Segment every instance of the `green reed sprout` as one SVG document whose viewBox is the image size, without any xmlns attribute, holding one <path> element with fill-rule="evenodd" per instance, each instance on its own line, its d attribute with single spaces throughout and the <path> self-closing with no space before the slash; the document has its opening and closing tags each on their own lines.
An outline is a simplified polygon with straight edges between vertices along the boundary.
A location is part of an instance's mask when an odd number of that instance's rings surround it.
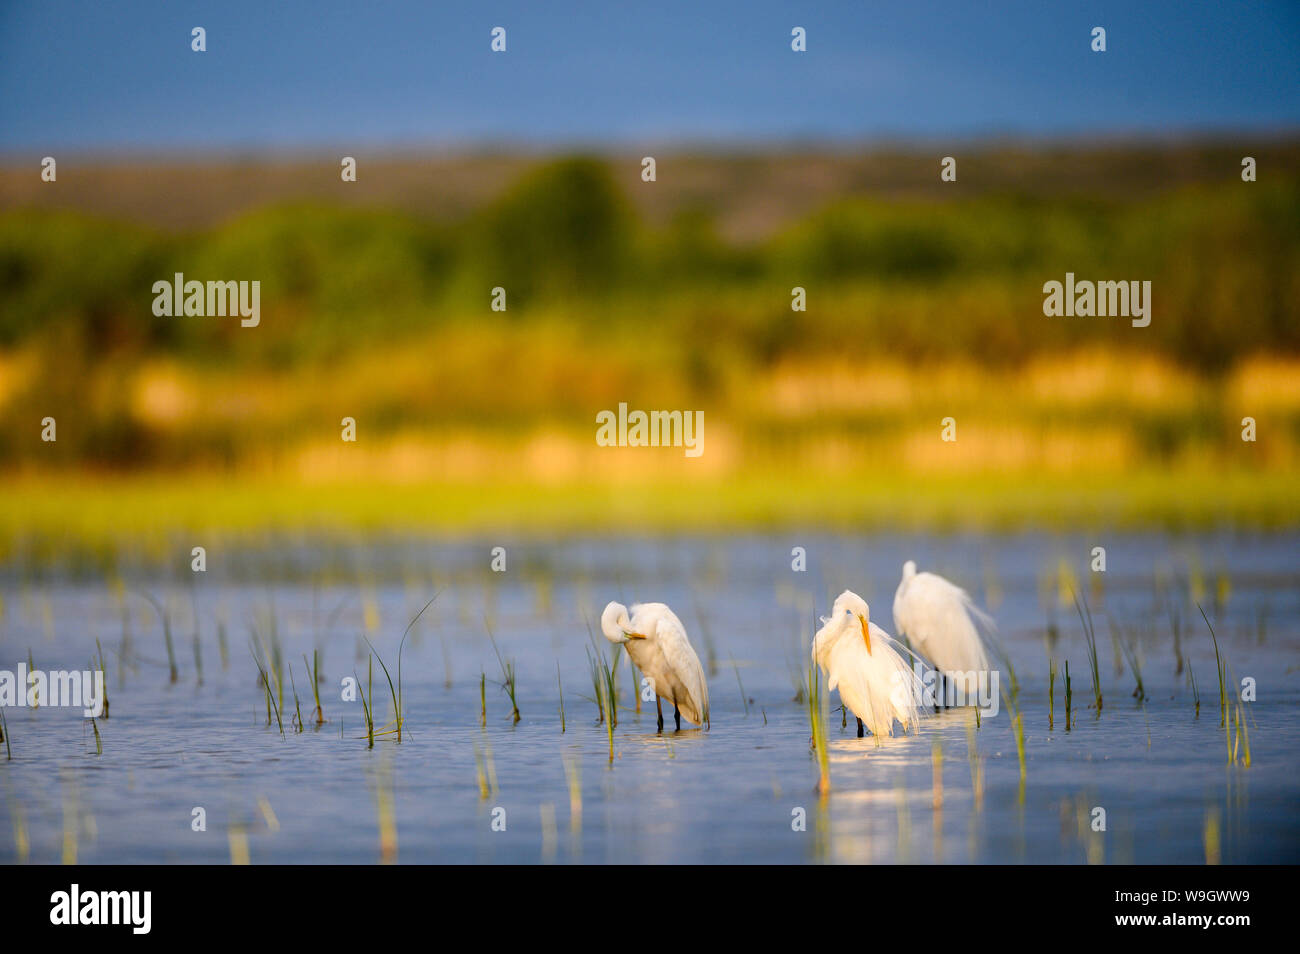
<svg viewBox="0 0 1300 954">
<path fill-rule="evenodd" d="M 1095 630 L 1090 610 L 1086 602 L 1080 603 L 1078 596 L 1074 594 L 1074 602 L 1083 628 L 1085 639 L 1087 643 L 1096 715 L 1099 717 L 1103 704 L 1103 700 L 1096 643 Z"/>
<path fill-rule="evenodd" d="M 566 727 L 565 712 L 563 694 L 562 681 L 559 663 L 557 659 L 556 665 L 557 671 L 557 684 L 559 692 L 559 711 L 561 719 L 561 728 L 562 734 L 566 732 Z"/>
<path fill-rule="evenodd" d="M 615 758 L 614 738 L 614 730 L 616 723 L 616 701 L 612 687 L 612 679 L 601 688 L 601 704 L 604 711 L 606 731 L 608 743 L 608 761 L 611 766 Z"/>
<path fill-rule="evenodd" d="M 1054 660 L 1049 658 L 1049 729 L 1054 729 L 1054 713 L 1055 685 L 1057 672 Z"/>
<path fill-rule="evenodd" d="M 513 724 L 517 724 L 521 718 L 517 701 L 516 668 L 514 658 L 508 659 L 503 658 L 496 643 L 490 627 L 485 620 L 485 627 L 501 668 L 503 679 L 501 686 L 507 693 L 512 705 Z"/>
<path fill-rule="evenodd" d="M 744 717 L 748 718 L 749 710 L 749 703 L 746 695 L 738 666 L 733 656 L 731 660 L 736 677 L 744 709 Z"/>
<path fill-rule="evenodd" d="M 92 668 L 98 668 L 103 681 L 102 718 L 106 719 L 109 718 L 108 682 L 102 646 L 98 637 L 96 637 L 97 656 L 98 660 L 98 666 L 94 667 L 92 661 Z"/>
<path fill-rule="evenodd" d="M 612 724 L 615 728 L 618 723 L 618 709 L 620 693 L 617 670 L 623 649 L 622 645 L 615 645 L 612 650 L 611 657 L 603 669 L 607 700 L 609 704 L 609 709 L 612 714 Z"/>
<path fill-rule="evenodd" d="M 608 721 L 610 730 L 616 727 L 618 722 L 618 690 L 617 667 L 622 646 L 614 646 L 612 660 L 607 658 L 601 650 L 588 626 L 589 636 L 593 645 L 587 649 L 590 673 L 593 681 L 595 701 L 599 708 L 601 721 Z"/>
<path fill-rule="evenodd" d="M 819 768 L 819 777 L 816 789 L 823 797 L 829 793 L 831 785 L 826 731 L 827 703 L 822 691 L 820 667 L 814 661 L 806 673 L 807 699 L 807 711 L 810 723 L 811 735 L 811 745 Z"/>
<path fill-rule="evenodd" d="M 402 742 L 404 719 L 399 692 L 395 687 L 391 676 L 382 658 L 371 645 L 373 659 L 378 660 L 390 689 L 390 695 L 393 712 L 393 722 L 383 727 L 377 734 L 384 735 L 395 734 L 397 743 Z M 374 700 L 372 695 L 370 704 L 373 710 Z M 365 637 L 367 644 L 371 642 Z"/>
<path fill-rule="evenodd" d="M 1107 619 L 1114 638 L 1118 640 L 1129 667 L 1134 676 L 1136 685 L 1132 695 L 1140 702 L 1144 701 L 1146 696 L 1136 641 L 1123 638 L 1113 620 Z"/>
<path fill-rule="evenodd" d="M 1171 600 L 1167 610 L 1169 617 L 1171 630 L 1173 637 L 1173 646 L 1176 662 L 1175 676 L 1181 675 L 1183 671 L 1185 662 L 1181 644 L 1181 617 Z"/>
<path fill-rule="evenodd" d="M 1072 689 L 1068 660 L 1066 659 L 1064 667 L 1064 691 L 1065 705 L 1066 731 L 1069 732 L 1071 728 Z"/>
<path fill-rule="evenodd" d="M 363 707 L 363 715 L 366 725 L 368 749 L 373 749 L 375 734 L 372 706 L 373 702 L 373 656 L 369 656 L 368 661 L 368 685 L 369 691 L 361 690 L 358 678 L 358 689 Z"/>
<path fill-rule="evenodd" d="M 305 654 L 303 656 L 304 665 L 309 673 L 315 706 L 315 724 L 319 726 L 325 723 L 319 689 L 320 678 L 319 663 L 319 651 L 314 648 L 310 664 Z"/>
<path fill-rule="evenodd" d="M 273 711 L 281 736 L 285 735 L 279 706 L 271 691 L 269 674 L 262 661 L 257 654 L 254 647 L 250 646 L 250 651 L 258 668 L 264 690 L 267 709 L 267 725 L 269 725 L 272 711 Z"/>
<path fill-rule="evenodd" d="M 605 712 L 602 700 L 603 696 L 602 684 L 603 680 L 601 669 L 604 660 L 598 653 L 594 654 L 591 648 L 587 648 L 587 654 L 590 674 L 593 685 L 593 694 L 591 698 L 598 708 L 598 724 L 602 724 L 605 719 Z"/>
<path fill-rule="evenodd" d="M 1199 720 L 1199 712 L 1201 701 L 1198 687 L 1190 660 L 1188 662 L 1188 678 L 1193 695 L 1194 701 L 1194 718 Z"/>
<path fill-rule="evenodd" d="M 1221 726 L 1226 727 L 1229 716 L 1226 685 L 1226 661 L 1222 655 L 1217 640 L 1217 635 L 1204 610 L 1198 602 L 1197 606 L 1211 634 L 1216 656 L 1216 666 L 1218 675 L 1221 712 Z"/>
<path fill-rule="evenodd" d="M 296 689 L 296 681 L 293 675 L 291 662 L 289 668 L 290 679 L 295 710 L 295 714 L 291 724 L 297 733 L 302 733 L 304 728 L 299 699 Z"/>
<path fill-rule="evenodd" d="M 176 661 L 173 639 L 171 631 L 170 614 L 169 610 L 162 605 L 149 593 L 139 593 L 151 603 L 158 614 L 162 623 L 165 645 L 168 659 L 169 681 L 174 684 L 178 681 L 178 669 Z"/>
</svg>

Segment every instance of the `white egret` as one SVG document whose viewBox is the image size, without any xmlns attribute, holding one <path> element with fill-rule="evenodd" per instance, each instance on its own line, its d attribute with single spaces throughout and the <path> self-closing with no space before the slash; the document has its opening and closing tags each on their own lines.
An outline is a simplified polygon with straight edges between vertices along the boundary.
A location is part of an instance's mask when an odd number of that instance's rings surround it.
<svg viewBox="0 0 1300 954">
<path fill-rule="evenodd" d="M 903 566 L 902 579 L 895 595 L 893 613 L 896 631 L 910 640 L 916 651 L 934 665 L 941 675 L 954 681 L 964 690 L 966 700 L 970 700 L 978 685 L 978 674 L 990 671 L 989 657 L 979 630 L 980 625 L 991 631 L 995 627 L 992 618 L 976 607 L 965 590 L 941 576 L 930 572 L 917 572 L 916 562 L 909 560 Z"/>
<path fill-rule="evenodd" d="M 668 606 L 662 603 L 633 604 L 631 618 L 624 604 L 610 602 L 602 612 L 601 631 L 611 642 L 624 645 L 629 656 L 644 676 L 650 679 L 657 697 L 658 729 L 663 730 L 662 700 L 673 702 L 676 727 L 680 731 L 682 714 L 695 725 L 707 726 L 709 722 L 709 702 L 705 673 L 681 622 Z"/>
<path fill-rule="evenodd" d="M 919 719 L 917 701 L 920 697 L 920 681 L 899 651 L 898 645 L 883 629 L 871 622 L 868 604 L 858 594 L 845 590 L 834 602 L 831 615 L 813 638 L 813 659 L 828 675 L 828 690 L 839 689 L 841 700 L 858 718 L 858 737 L 864 736 L 864 724 L 877 737 L 892 735 L 895 720 L 906 730 L 915 727 Z"/>
</svg>

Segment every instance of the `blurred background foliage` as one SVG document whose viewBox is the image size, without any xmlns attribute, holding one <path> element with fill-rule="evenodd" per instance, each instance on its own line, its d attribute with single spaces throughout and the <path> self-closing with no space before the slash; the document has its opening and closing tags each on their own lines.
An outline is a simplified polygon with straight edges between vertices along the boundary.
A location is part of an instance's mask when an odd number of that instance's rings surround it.
<svg viewBox="0 0 1300 954">
<path fill-rule="evenodd" d="M 1207 162 L 1205 146 L 1109 148 L 1061 179 L 1052 150 L 977 157 L 940 189 L 935 156 L 803 160 L 808 180 L 785 191 L 803 197 L 755 220 L 737 194 L 763 209 L 764 192 L 800 168 L 797 156 L 693 157 L 661 162 L 658 183 L 641 182 L 639 158 L 583 157 L 494 159 L 494 185 L 462 189 L 453 177 L 395 176 L 403 189 L 347 202 L 286 188 L 224 218 L 174 222 L 172 203 L 186 203 L 184 166 L 143 209 L 82 197 L 75 208 L 57 207 L 7 170 L 0 183 L 0 467 L 13 476 L 52 471 L 255 470 L 292 477 L 439 480 L 525 466 L 538 482 L 592 471 L 594 413 L 626 400 L 632 407 L 705 409 L 712 444 L 697 470 L 715 476 L 829 462 L 850 474 L 888 458 L 901 473 L 973 469 L 1031 473 L 1044 468 L 1083 475 L 1178 466 L 1290 472 L 1300 437 L 1300 147 L 1275 144 L 1257 183 L 1241 183 L 1236 151 Z M 1042 284 L 1070 271 L 1079 279 L 1152 281 L 1153 322 L 1142 330 L 1119 318 L 1044 318 Z M 247 330 L 230 318 L 154 317 L 151 286 L 179 271 L 188 279 L 261 280 L 261 326 Z M 937 457 L 937 421 L 950 413 L 963 422 L 964 456 Z M 349 463 L 338 456 L 338 421 L 353 415 L 369 445 Z M 655 451 L 640 475 L 683 476 L 680 452 Z M 1240 416 L 1268 421 L 1263 447 L 1242 447 Z M 135 176 L 136 195 L 163 178 L 119 165 L 104 176 Z M 521 465 L 504 449 L 525 439 L 546 444 Z M 38 421 L 49 414 L 60 422 L 57 445 L 41 443 Z M 319 162 L 300 169 L 345 190 L 336 169 Z M 490 310 L 490 290 L 501 285 L 509 298 L 505 313 Z M 791 312 L 792 287 L 807 289 L 807 312 Z M 1056 187 L 1044 192 L 1033 171 L 1055 170 Z M 918 184 L 913 167 L 930 167 L 934 184 Z M 908 171 L 891 181 L 872 162 Z M 362 163 L 361 178 L 384 175 Z"/>
<path fill-rule="evenodd" d="M 853 196 L 830 202 L 758 241 L 724 241 L 703 203 L 681 210 L 662 228 L 641 223 L 604 162 L 579 158 L 540 163 L 501 195 L 466 217 L 447 222 L 393 209 L 359 209 L 304 203 L 271 204 L 209 229 L 178 233 L 88 215 L 10 208 L 0 218 L 0 345 L 11 348 L 50 337 L 76 340 L 102 359 L 158 350 L 206 360 L 295 360 L 466 319 L 491 321 L 487 290 L 499 284 L 509 292 L 508 323 L 526 321 L 538 310 L 561 308 L 597 331 L 610 330 L 610 320 L 652 310 L 655 335 L 693 331 L 692 307 L 712 300 L 729 348 L 760 359 L 788 350 L 882 353 L 910 359 L 954 353 L 994 364 L 1015 363 L 1044 350 L 1101 341 L 1155 350 L 1199 369 L 1214 370 L 1256 350 L 1300 348 L 1296 315 L 1300 246 L 1300 178 L 1271 172 L 1260 183 L 1203 183 L 1142 200 L 1083 197 L 1054 200 L 1009 192 L 966 199 L 955 185 L 947 202 Z M 1149 279 L 1154 283 L 1157 320 L 1137 339 L 1121 322 L 1041 320 L 1041 283 L 1070 271 L 1080 278 Z M 192 277 L 258 277 L 266 323 L 251 335 L 223 321 L 152 317 L 150 285 L 176 272 Z M 973 310 L 949 306 L 977 283 L 998 290 L 998 307 Z M 881 307 L 852 313 L 838 306 L 849 292 L 870 292 Z M 788 299 L 794 284 L 809 288 L 808 313 L 792 317 Z M 858 332 L 834 342 L 849 326 Z"/>
</svg>

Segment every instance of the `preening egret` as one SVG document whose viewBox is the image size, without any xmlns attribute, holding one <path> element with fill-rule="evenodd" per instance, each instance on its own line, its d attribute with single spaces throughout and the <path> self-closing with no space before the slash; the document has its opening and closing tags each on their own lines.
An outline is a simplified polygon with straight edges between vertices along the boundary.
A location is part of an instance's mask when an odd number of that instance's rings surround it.
<svg viewBox="0 0 1300 954">
<path fill-rule="evenodd" d="M 841 700 L 858 718 L 858 737 L 864 736 L 864 724 L 876 737 L 892 735 L 895 720 L 907 731 L 918 723 L 918 702 L 922 684 L 899 651 L 895 642 L 883 629 L 871 622 L 868 604 L 855 593 L 846 590 L 835 600 L 830 617 L 825 618 L 813 641 L 813 659 L 828 675 L 828 690 L 839 689 Z"/>
<path fill-rule="evenodd" d="M 968 705 L 978 686 L 978 676 L 968 676 L 991 670 L 988 655 L 979 631 L 979 625 L 991 630 L 995 627 L 992 618 L 974 606 L 966 591 L 939 575 L 928 572 L 918 573 L 915 562 L 910 560 L 904 564 L 902 578 L 894 600 L 893 612 L 896 631 L 901 636 L 906 635 L 917 652 L 931 662 L 938 671 L 962 687 Z"/>
<path fill-rule="evenodd" d="M 660 603 L 633 604 L 630 618 L 626 606 L 611 601 L 602 612 L 601 631 L 612 642 L 624 645 L 630 657 L 642 674 L 650 679 L 655 690 L 659 731 L 663 729 L 662 699 L 673 703 L 676 726 L 680 731 L 681 716 L 685 715 L 688 721 L 703 726 L 709 723 L 708 690 L 704 671 L 681 622 L 667 605 Z"/>
</svg>

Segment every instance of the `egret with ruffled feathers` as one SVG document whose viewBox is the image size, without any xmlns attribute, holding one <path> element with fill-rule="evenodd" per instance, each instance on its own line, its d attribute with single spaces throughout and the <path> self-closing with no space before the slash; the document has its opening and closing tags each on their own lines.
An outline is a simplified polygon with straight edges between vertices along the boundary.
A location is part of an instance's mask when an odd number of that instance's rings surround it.
<svg viewBox="0 0 1300 954">
<path fill-rule="evenodd" d="M 995 628 L 992 618 L 976 607 L 966 591 L 938 574 L 917 571 L 916 562 L 909 560 L 904 564 L 901 582 L 896 592 L 893 608 L 895 629 L 899 636 L 906 636 L 915 650 L 946 678 L 960 684 L 968 701 L 977 684 L 967 674 L 991 671 L 989 657 L 980 632 L 981 627 L 990 632 Z"/>
<path fill-rule="evenodd" d="M 650 679 L 656 695 L 659 732 L 663 729 L 662 700 L 673 702 L 676 727 L 680 732 L 682 715 L 697 726 L 709 725 L 709 701 L 705 673 L 680 620 L 665 603 L 633 604 L 630 616 L 624 604 L 610 601 L 601 615 L 601 630 L 609 641 L 623 645 L 631 659 L 644 676 Z"/>
<path fill-rule="evenodd" d="M 919 723 L 918 705 L 921 689 L 920 681 L 907 662 L 899 646 L 883 629 L 871 622 L 868 604 L 858 594 L 845 590 L 834 602 L 831 613 L 813 639 L 813 660 L 828 674 L 828 690 L 839 689 L 841 700 L 857 718 L 858 736 L 863 737 L 866 728 L 877 738 L 892 735 L 895 722 L 906 732 Z"/>
</svg>

